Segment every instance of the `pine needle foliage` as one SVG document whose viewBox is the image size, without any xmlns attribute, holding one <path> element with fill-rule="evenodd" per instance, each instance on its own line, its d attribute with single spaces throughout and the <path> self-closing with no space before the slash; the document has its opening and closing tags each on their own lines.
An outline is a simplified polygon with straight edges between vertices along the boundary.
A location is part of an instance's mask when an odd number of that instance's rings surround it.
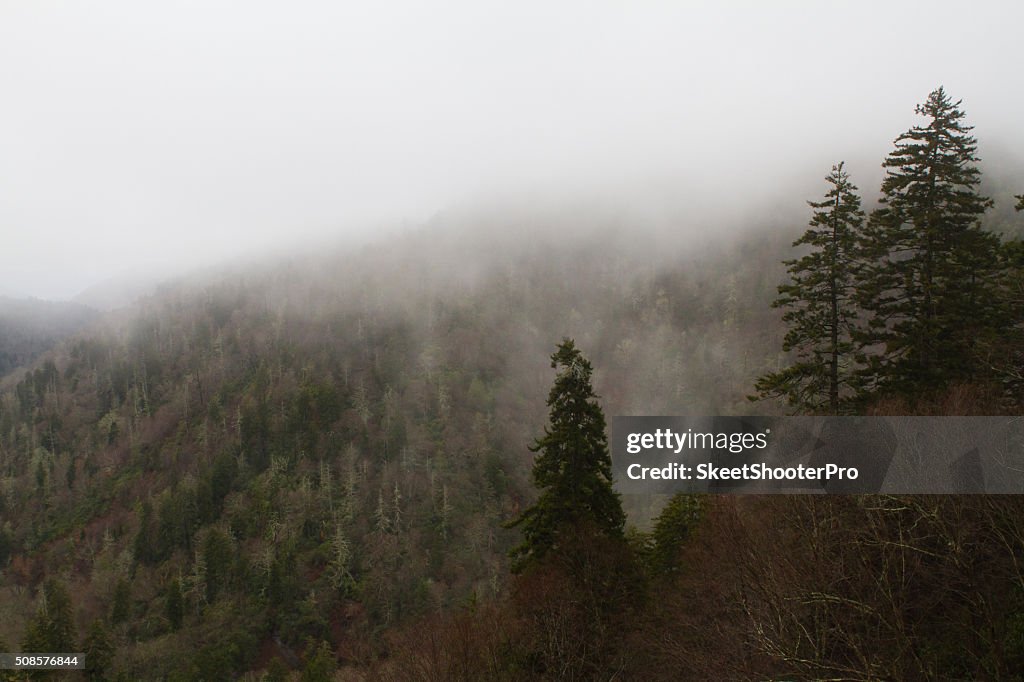
<svg viewBox="0 0 1024 682">
<path fill-rule="evenodd" d="M 982 176 L 978 168 L 977 145 L 959 101 L 953 101 L 940 86 L 915 111 L 927 120 L 896 138 L 895 148 L 882 164 L 886 170 L 879 210 L 873 211 L 864 234 L 868 264 L 860 291 L 861 304 L 869 316 L 861 342 L 866 366 L 862 373 L 865 390 L 919 397 L 959 381 L 973 379 L 972 347 L 977 336 L 994 332 L 1002 322 L 997 300 L 999 238 L 981 227 L 980 219 L 993 202 L 977 190 Z"/>
<path fill-rule="evenodd" d="M 605 418 L 591 384 L 592 366 L 570 339 L 564 339 L 550 359 L 552 368 L 560 368 L 547 401 L 550 411 L 550 422 L 544 433 L 530 449 L 537 454 L 532 471 L 533 482 L 541 491 L 539 499 L 508 526 L 522 526 L 524 542 L 512 551 L 513 569 L 517 571 L 589 533 L 596 533 L 607 537 L 622 538 L 625 519 L 619 495 L 612 488 L 611 460 L 608 448 Z"/>
<path fill-rule="evenodd" d="M 783 351 L 795 353 L 795 363 L 781 370 L 764 375 L 756 383 L 757 395 L 751 399 L 781 397 L 800 411 L 839 413 L 852 394 L 851 388 L 854 378 L 852 362 L 857 319 L 856 294 L 859 242 L 865 217 L 857 191 L 840 161 L 825 178 L 831 187 L 820 202 L 807 202 L 814 211 L 807 230 L 792 246 L 809 247 L 810 251 L 801 258 L 785 261 L 791 280 L 778 288 L 779 295 L 772 306 L 787 309 L 782 318 L 789 328 L 784 340 Z"/>
</svg>

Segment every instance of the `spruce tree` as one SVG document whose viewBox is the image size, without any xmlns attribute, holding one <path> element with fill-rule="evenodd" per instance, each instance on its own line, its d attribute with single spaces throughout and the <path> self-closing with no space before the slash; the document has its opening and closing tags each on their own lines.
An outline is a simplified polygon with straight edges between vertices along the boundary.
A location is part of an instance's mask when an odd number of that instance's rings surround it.
<svg viewBox="0 0 1024 682">
<path fill-rule="evenodd" d="M 22 645 L 22 650 L 27 653 L 54 653 L 73 652 L 76 647 L 76 639 L 73 608 L 70 594 L 65 584 L 57 579 L 51 578 L 44 584 L 37 611 L 33 619 L 29 621 Z"/>
<path fill-rule="evenodd" d="M 651 535 L 653 542 L 651 557 L 651 565 L 658 573 L 671 573 L 679 570 L 679 556 L 683 545 L 700 522 L 705 512 L 705 502 L 701 496 L 687 493 L 676 493 L 665 506 L 657 518 Z"/>
<path fill-rule="evenodd" d="M 866 387 L 915 396 L 939 389 L 956 379 L 972 379 L 972 346 L 977 335 L 996 328 L 1001 322 L 996 301 L 998 238 L 980 227 L 980 218 L 992 202 L 977 191 L 981 175 L 977 166 L 976 141 L 963 121 L 965 114 L 940 86 L 915 111 L 927 121 L 899 136 L 883 165 L 886 170 L 879 209 L 873 212 L 866 228 L 866 254 L 869 258 L 861 293 L 861 303 L 870 318 L 861 342 L 867 367 L 863 374 Z"/>
<path fill-rule="evenodd" d="M 855 295 L 858 244 L 864 217 L 859 196 L 841 162 L 833 167 L 826 180 L 831 186 L 823 201 L 807 203 L 814 211 L 807 230 L 792 246 L 810 248 L 810 252 L 798 259 L 785 261 L 791 281 L 778 288 L 779 296 L 772 305 L 787 309 L 782 318 L 789 327 L 783 345 L 783 350 L 795 352 L 795 363 L 781 370 L 764 375 L 755 383 L 760 398 L 785 397 L 790 405 L 803 411 L 839 413 L 841 405 L 850 395 L 849 387 L 854 377 L 851 364 L 857 315 Z"/>
<path fill-rule="evenodd" d="M 592 533 L 621 539 L 625 520 L 619 496 L 612 488 L 611 460 L 607 443 L 605 418 L 591 384 L 592 366 L 570 339 L 564 339 L 550 359 L 552 368 L 560 367 L 547 401 L 550 410 L 548 427 L 530 449 L 537 454 L 532 471 L 533 482 L 541 490 L 540 499 L 509 525 L 523 527 L 524 542 L 513 550 L 514 570 L 518 570 L 575 540 Z"/>
</svg>

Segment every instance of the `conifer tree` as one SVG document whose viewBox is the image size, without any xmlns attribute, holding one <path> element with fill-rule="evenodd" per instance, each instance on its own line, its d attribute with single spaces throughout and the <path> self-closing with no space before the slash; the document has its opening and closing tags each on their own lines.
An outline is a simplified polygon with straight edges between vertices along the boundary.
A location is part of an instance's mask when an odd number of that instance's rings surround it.
<svg viewBox="0 0 1024 682">
<path fill-rule="evenodd" d="M 95 680 L 99 681 L 107 679 L 107 673 L 114 659 L 115 648 L 110 636 L 102 620 L 96 618 L 91 625 L 82 646 L 82 650 L 85 655 L 85 677 L 90 680 Z"/>
<path fill-rule="evenodd" d="M 703 499 L 697 495 L 682 493 L 676 493 L 668 502 L 657 518 L 651 535 L 654 542 L 651 553 L 651 562 L 655 570 L 664 573 L 676 572 L 679 568 L 678 561 L 682 545 L 688 539 L 703 516 L 705 507 Z"/>
<path fill-rule="evenodd" d="M 52 577 L 44 585 L 35 617 L 28 624 L 22 646 L 23 651 L 27 653 L 54 653 L 75 651 L 76 637 L 72 602 L 67 586 Z"/>
<path fill-rule="evenodd" d="M 310 656 L 300 678 L 300 682 L 331 682 L 336 665 L 336 660 L 330 645 L 322 640 L 315 650 L 311 647 Z"/>
<path fill-rule="evenodd" d="M 963 121 L 965 114 L 940 86 L 915 111 L 927 121 L 900 135 L 883 165 L 887 172 L 882 187 L 881 207 L 872 214 L 865 231 L 867 264 L 860 300 L 870 319 L 861 342 L 868 365 L 863 374 L 866 386 L 916 396 L 939 388 L 953 380 L 972 378 L 972 341 L 978 334 L 997 327 L 1001 323 L 995 294 L 999 238 L 981 228 L 980 218 L 992 202 L 977 191 L 981 175 L 977 166 L 976 141 Z"/>
<path fill-rule="evenodd" d="M 553 368 L 560 367 L 547 401 L 550 411 L 550 422 L 543 434 L 530 449 L 537 454 L 532 471 L 533 482 L 541 491 L 539 499 L 508 526 L 523 528 L 524 542 L 512 551 L 513 569 L 518 571 L 568 542 L 592 532 L 621 539 L 625 520 L 619 496 L 612 488 L 611 460 L 607 443 L 605 418 L 591 385 L 592 366 L 570 339 L 564 339 L 551 358 Z"/>
<path fill-rule="evenodd" d="M 165 598 L 165 613 L 172 630 L 176 631 L 180 629 L 182 625 L 185 613 L 185 607 L 184 596 L 182 592 L 180 579 L 176 578 L 170 581 Z"/>
<path fill-rule="evenodd" d="M 129 618 L 131 607 L 131 586 L 126 578 L 120 577 L 116 584 L 114 593 L 110 619 L 111 623 L 115 625 L 123 623 Z"/>
<path fill-rule="evenodd" d="M 772 307 L 787 308 L 782 318 L 789 326 L 782 349 L 796 353 L 796 363 L 777 372 L 767 374 L 758 380 L 756 386 L 760 398 L 782 397 L 799 410 L 839 412 L 841 405 L 850 394 L 848 390 L 854 376 L 852 370 L 853 341 L 857 316 L 855 292 L 858 244 L 864 217 L 859 196 L 840 162 L 825 179 L 831 186 L 823 201 L 807 203 L 814 211 L 807 230 L 792 246 L 810 246 L 810 252 L 798 259 L 786 261 L 791 282 L 778 287 L 779 295 Z"/>
</svg>

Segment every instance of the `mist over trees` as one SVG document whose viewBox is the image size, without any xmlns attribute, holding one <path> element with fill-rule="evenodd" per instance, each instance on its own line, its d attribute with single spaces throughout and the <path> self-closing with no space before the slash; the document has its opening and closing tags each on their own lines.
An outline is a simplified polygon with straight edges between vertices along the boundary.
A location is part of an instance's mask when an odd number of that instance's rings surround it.
<svg viewBox="0 0 1024 682">
<path fill-rule="evenodd" d="M 997 334 L 1017 321 L 1006 319 L 998 308 L 998 271 L 1000 238 L 981 227 L 981 216 L 993 203 L 977 191 L 981 173 L 977 166 L 976 141 L 963 121 L 965 114 L 940 86 L 915 111 L 926 118 L 926 125 L 916 126 L 896 139 L 896 148 L 882 164 L 888 170 L 882 185 L 881 207 L 872 213 L 865 239 L 867 269 L 860 287 L 862 305 L 870 315 L 862 344 L 885 347 L 881 353 L 867 355 L 866 382 L 869 387 L 920 394 L 973 376 L 977 366 L 972 347 L 978 335 Z"/>
<path fill-rule="evenodd" d="M 597 359 L 591 380 L 605 410 L 663 411 L 684 403 L 693 410 L 749 408 L 743 396 L 773 329 L 765 281 L 779 277 L 771 268 L 743 270 L 747 254 L 725 244 L 714 259 L 703 252 L 668 257 L 631 235 L 610 230 L 594 235 L 546 215 L 528 240 L 512 231 L 481 232 L 478 217 L 465 225 L 440 223 L 380 248 L 281 263 L 208 281 L 187 282 L 104 320 L 104 325 L 59 347 L 0 394 L 0 592 L 13 617 L 0 621 L 0 640 L 21 643 L 50 576 L 67 583 L 79 640 L 101 619 L 115 651 L 109 676 L 223 679 L 251 670 L 316 667 L 326 641 L 340 667 L 365 671 L 412 643 L 394 640 L 406 626 L 474 604 L 485 614 L 509 590 L 509 550 L 519 543 L 518 531 L 502 527 L 533 504 L 530 445 L 548 420 L 551 341 L 568 332 Z M 603 646 L 602 662 L 622 659 L 611 634 L 622 629 L 637 591 L 615 566 L 631 564 L 624 539 L 594 539 L 524 579 L 523 593 L 565 597 L 560 601 L 524 597 L 515 620 L 564 624 L 557 650 L 547 650 L 542 630 L 523 630 L 524 654 L 514 665 L 553 671 L 566 660 L 575 671 L 604 669 L 589 653 Z M 633 513 L 648 517 L 654 501 L 633 501 Z M 720 287 L 722 268 L 739 273 Z M 731 334 L 749 323 L 750 334 Z"/>
<path fill-rule="evenodd" d="M 605 220 L 572 211 L 441 215 L 424 228 L 354 252 L 321 253 L 180 282 L 59 345 L 6 382 L 0 394 L 0 602 L 0 641 L 35 648 L 57 643 L 88 652 L 91 679 L 479 679 L 1018 679 L 1024 666 L 1023 513 L 1019 499 L 859 497 L 823 499 L 696 497 L 620 499 L 611 486 L 604 415 L 749 412 L 1020 413 L 1023 251 L 1004 215 L 1004 242 L 991 238 L 972 139 L 958 104 L 939 90 L 921 108 L 928 122 L 898 137 L 879 209 L 866 214 L 845 165 L 837 163 L 808 218 L 795 209 L 717 241 L 639 227 L 634 215 Z M 754 385 L 769 399 L 753 405 L 745 397 Z"/>
<path fill-rule="evenodd" d="M 831 186 L 822 202 L 807 202 L 815 210 L 808 229 L 793 247 L 810 246 L 811 252 L 799 259 L 784 261 L 792 283 L 779 286 L 779 297 L 771 305 L 787 309 L 782 319 L 789 327 L 783 343 L 783 351 L 795 351 L 799 361 L 785 369 L 762 376 L 755 386 L 761 397 L 784 396 L 789 404 L 801 410 L 839 412 L 841 403 L 849 400 L 855 376 L 852 358 L 858 321 L 856 305 L 858 268 L 862 260 L 859 252 L 864 215 L 857 189 L 839 162 L 826 179 Z"/>
<path fill-rule="evenodd" d="M 45 301 L 34 299 L 17 299 L 0 296 L 0 378 L 17 368 L 30 366 L 35 359 L 53 347 L 63 339 L 80 330 L 98 318 L 98 313 L 89 307 L 73 303 Z"/>
<path fill-rule="evenodd" d="M 870 401 L 885 397 L 917 401 L 937 395 L 956 383 L 995 384 L 1008 374 L 991 365 L 993 351 L 1020 328 L 1020 310 L 1013 284 L 1016 268 L 1011 262 L 1020 248 L 1018 240 L 1005 241 L 982 225 L 982 217 L 994 202 L 978 192 L 981 178 L 976 140 L 961 108 L 940 86 L 914 111 L 927 120 L 895 138 L 895 148 L 882 164 L 886 171 L 878 206 L 864 225 L 860 202 L 840 164 L 827 179 L 834 187 L 815 208 L 810 230 L 793 246 L 811 246 L 810 254 L 787 262 L 791 283 L 781 285 L 775 305 L 788 308 L 782 319 L 789 327 L 782 349 L 796 352 L 798 362 L 780 371 L 763 375 L 755 385 L 760 397 L 784 396 L 793 407 L 814 412 L 859 411 Z"/>
</svg>

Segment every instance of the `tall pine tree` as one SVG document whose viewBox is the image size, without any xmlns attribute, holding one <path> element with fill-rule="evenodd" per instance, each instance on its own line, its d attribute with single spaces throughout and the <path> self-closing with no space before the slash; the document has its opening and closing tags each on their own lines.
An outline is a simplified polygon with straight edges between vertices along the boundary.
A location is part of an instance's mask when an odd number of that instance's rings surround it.
<svg viewBox="0 0 1024 682">
<path fill-rule="evenodd" d="M 550 423 L 530 450 L 537 453 L 532 473 L 534 484 L 542 491 L 537 502 L 511 523 L 509 527 L 523 526 L 524 542 L 513 550 L 514 569 L 519 570 L 573 540 L 595 533 L 609 537 L 622 538 L 625 519 L 619 496 L 612 488 L 611 460 L 607 443 L 605 418 L 591 385 L 592 366 L 570 339 L 564 339 L 551 358 L 553 368 L 560 367 L 547 401 L 550 411 Z"/>
<path fill-rule="evenodd" d="M 783 319 L 789 327 L 783 345 L 784 351 L 795 351 L 796 361 L 787 368 L 761 376 L 756 385 L 760 398 L 785 397 L 790 405 L 802 411 L 840 413 L 841 405 L 851 396 L 853 341 L 857 316 L 855 293 L 858 243 L 864 218 L 860 199 L 841 162 L 833 167 L 826 180 L 831 186 L 822 202 L 807 202 L 814 210 L 808 229 L 792 246 L 811 248 L 810 252 L 798 259 L 786 261 L 791 282 L 779 287 L 779 296 L 772 306 L 786 308 Z"/>
<path fill-rule="evenodd" d="M 996 305 L 998 238 L 980 227 L 980 218 L 992 202 L 977 191 L 981 175 L 977 167 L 976 142 L 958 101 L 953 102 L 940 86 L 915 111 L 927 121 L 899 136 L 883 165 L 887 172 L 881 188 L 883 195 L 880 208 L 873 212 L 865 231 L 868 263 L 861 291 L 861 304 L 870 317 L 861 341 L 867 366 L 863 374 L 866 388 L 917 396 L 940 389 L 953 381 L 973 378 L 973 339 L 997 327 L 1002 322 Z"/>
</svg>

